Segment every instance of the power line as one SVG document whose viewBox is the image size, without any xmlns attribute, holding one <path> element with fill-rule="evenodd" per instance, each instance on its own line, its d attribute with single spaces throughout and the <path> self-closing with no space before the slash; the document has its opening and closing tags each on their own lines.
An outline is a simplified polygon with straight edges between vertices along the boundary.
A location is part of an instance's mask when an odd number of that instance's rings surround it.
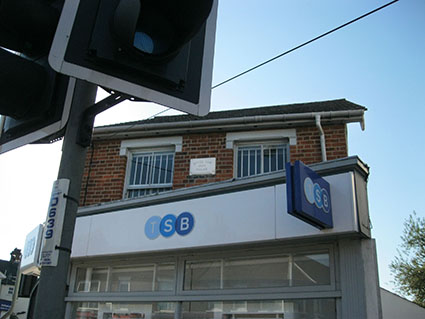
<svg viewBox="0 0 425 319">
<path fill-rule="evenodd" d="M 395 0 L 388 3 L 361 16 L 350 21 L 331 30 L 304 43 L 282 53 L 253 67 L 234 76 L 220 83 L 213 86 L 212 89 L 214 89 L 239 77 L 240 77 L 273 61 L 298 49 L 311 43 L 332 33 L 349 25 L 384 8 L 393 4 L 400 0 Z"/>
<path fill-rule="evenodd" d="M 280 54 L 257 65 L 232 77 L 213 86 L 212 86 L 211 90 L 212 90 L 231 81 L 259 68 L 290 53 L 307 45 L 326 36 L 347 26 L 366 17 L 387 7 L 400 0 L 395 0 L 373 10 L 337 27 L 316 37 L 297 46 Z M 163 110 L 148 117 L 148 119 L 151 119 L 170 110 L 172 108 L 168 108 Z M 135 125 L 134 123 L 131 127 Z"/>
</svg>

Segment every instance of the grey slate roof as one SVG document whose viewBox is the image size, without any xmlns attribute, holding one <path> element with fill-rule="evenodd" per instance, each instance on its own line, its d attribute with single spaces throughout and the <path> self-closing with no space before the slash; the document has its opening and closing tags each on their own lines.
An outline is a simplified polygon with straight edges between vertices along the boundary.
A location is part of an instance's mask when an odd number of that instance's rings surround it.
<svg viewBox="0 0 425 319">
<path fill-rule="evenodd" d="M 362 106 L 343 99 L 333 100 L 292 104 L 272 106 L 268 106 L 222 111 L 211 112 L 207 115 L 203 117 L 185 114 L 184 115 L 162 116 L 150 119 L 104 126 L 102 127 L 107 127 L 125 125 L 152 124 L 161 123 L 183 122 L 185 121 L 208 120 L 242 117 L 267 115 L 304 113 L 319 112 L 345 111 L 352 110 L 368 110 Z"/>
</svg>

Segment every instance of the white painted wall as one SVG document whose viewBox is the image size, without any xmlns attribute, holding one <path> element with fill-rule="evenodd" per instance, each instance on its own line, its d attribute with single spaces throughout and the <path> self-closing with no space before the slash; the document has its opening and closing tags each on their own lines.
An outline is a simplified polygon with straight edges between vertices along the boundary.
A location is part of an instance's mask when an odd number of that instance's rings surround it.
<svg viewBox="0 0 425 319">
<path fill-rule="evenodd" d="M 386 290 L 381 287 L 381 299 L 382 305 L 383 319 L 425 319 L 425 309 L 417 305 L 412 302 Z"/>
</svg>

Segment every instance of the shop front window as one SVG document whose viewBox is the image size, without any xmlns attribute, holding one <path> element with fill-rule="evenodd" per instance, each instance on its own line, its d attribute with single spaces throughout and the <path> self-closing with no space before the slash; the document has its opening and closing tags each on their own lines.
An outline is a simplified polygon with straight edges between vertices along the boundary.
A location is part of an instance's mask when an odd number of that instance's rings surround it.
<svg viewBox="0 0 425 319">
<path fill-rule="evenodd" d="M 336 319 L 335 299 L 329 298 L 320 299 L 317 298 L 313 299 L 278 300 L 244 301 L 201 301 L 185 302 L 181 303 L 181 307 L 177 307 L 179 302 L 78 302 L 73 304 L 72 311 L 72 319 L 116 319 L 120 318 L 167 319 L 172 319 L 176 318 L 183 319 L 260 319 L 279 318 L 277 319 L 291 318 L 316 319 Z"/>
<path fill-rule="evenodd" d="M 92 265 L 86 264 L 74 265 L 71 280 L 73 287 L 66 300 L 71 304 L 69 316 L 65 319 L 105 319 L 128 318 L 161 319 L 266 319 L 272 318 L 281 319 L 293 318 L 314 319 L 336 319 L 336 303 L 340 295 L 335 286 L 334 256 L 332 246 L 328 245 L 321 245 L 313 249 L 296 249 L 292 247 L 287 250 L 275 249 L 265 252 L 257 250 L 253 252 L 230 251 L 223 254 L 194 255 L 164 256 L 153 259 L 146 258 L 120 261 L 115 260 L 112 264 L 97 262 Z"/>
<path fill-rule="evenodd" d="M 130 303 L 116 302 L 80 302 L 74 304 L 72 308 L 72 319 L 125 319 L 135 318 L 146 319 L 174 319 L 174 303 L 165 302 L 143 303 L 138 303 L 134 302 Z"/>
<path fill-rule="evenodd" d="M 324 253 L 304 254 L 290 254 L 279 256 L 266 256 L 245 258 L 229 258 L 206 261 L 186 261 L 184 279 L 184 290 L 227 289 L 260 288 L 330 285 L 330 274 L 329 253 L 325 252 Z"/>
<path fill-rule="evenodd" d="M 199 302 L 183 302 L 183 311 L 181 315 L 181 319 L 207 319 L 211 318 L 218 319 L 249 319 L 286 318 L 321 319 L 336 319 L 335 303 L 335 299 L 308 299 L 286 300 L 247 301 Z"/>
<path fill-rule="evenodd" d="M 81 267 L 77 268 L 75 292 L 132 292 L 155 291 L 173 291 L 175 282 L 175 263 L 160 263 L 158 264 L 137 265 L 125 266 L 118 266 L 106 268 Z"/>
</svg>

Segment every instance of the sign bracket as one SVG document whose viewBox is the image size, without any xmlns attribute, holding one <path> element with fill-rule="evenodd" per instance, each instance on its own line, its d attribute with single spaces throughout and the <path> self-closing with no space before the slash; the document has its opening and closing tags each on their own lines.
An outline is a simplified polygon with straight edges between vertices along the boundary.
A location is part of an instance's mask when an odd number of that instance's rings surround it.
<svg viewBox="0 0 425 319">
<path fill-rule="evenodd" d="M 81 146 L 86 147 L 90 146 L 92 134 L 92 124 L 96 115 L 126 100 L 130 100 L 134 101 L 135 99 L 130 95 L 118 92 L 112 91 L 111 95 L 92 105 L 85 109 L 84 113 L 83 111 L 78 131 L 77 144 Z M 144 100 L 138 99 L 136 101 L 142 101 Z"/>
</svg>

